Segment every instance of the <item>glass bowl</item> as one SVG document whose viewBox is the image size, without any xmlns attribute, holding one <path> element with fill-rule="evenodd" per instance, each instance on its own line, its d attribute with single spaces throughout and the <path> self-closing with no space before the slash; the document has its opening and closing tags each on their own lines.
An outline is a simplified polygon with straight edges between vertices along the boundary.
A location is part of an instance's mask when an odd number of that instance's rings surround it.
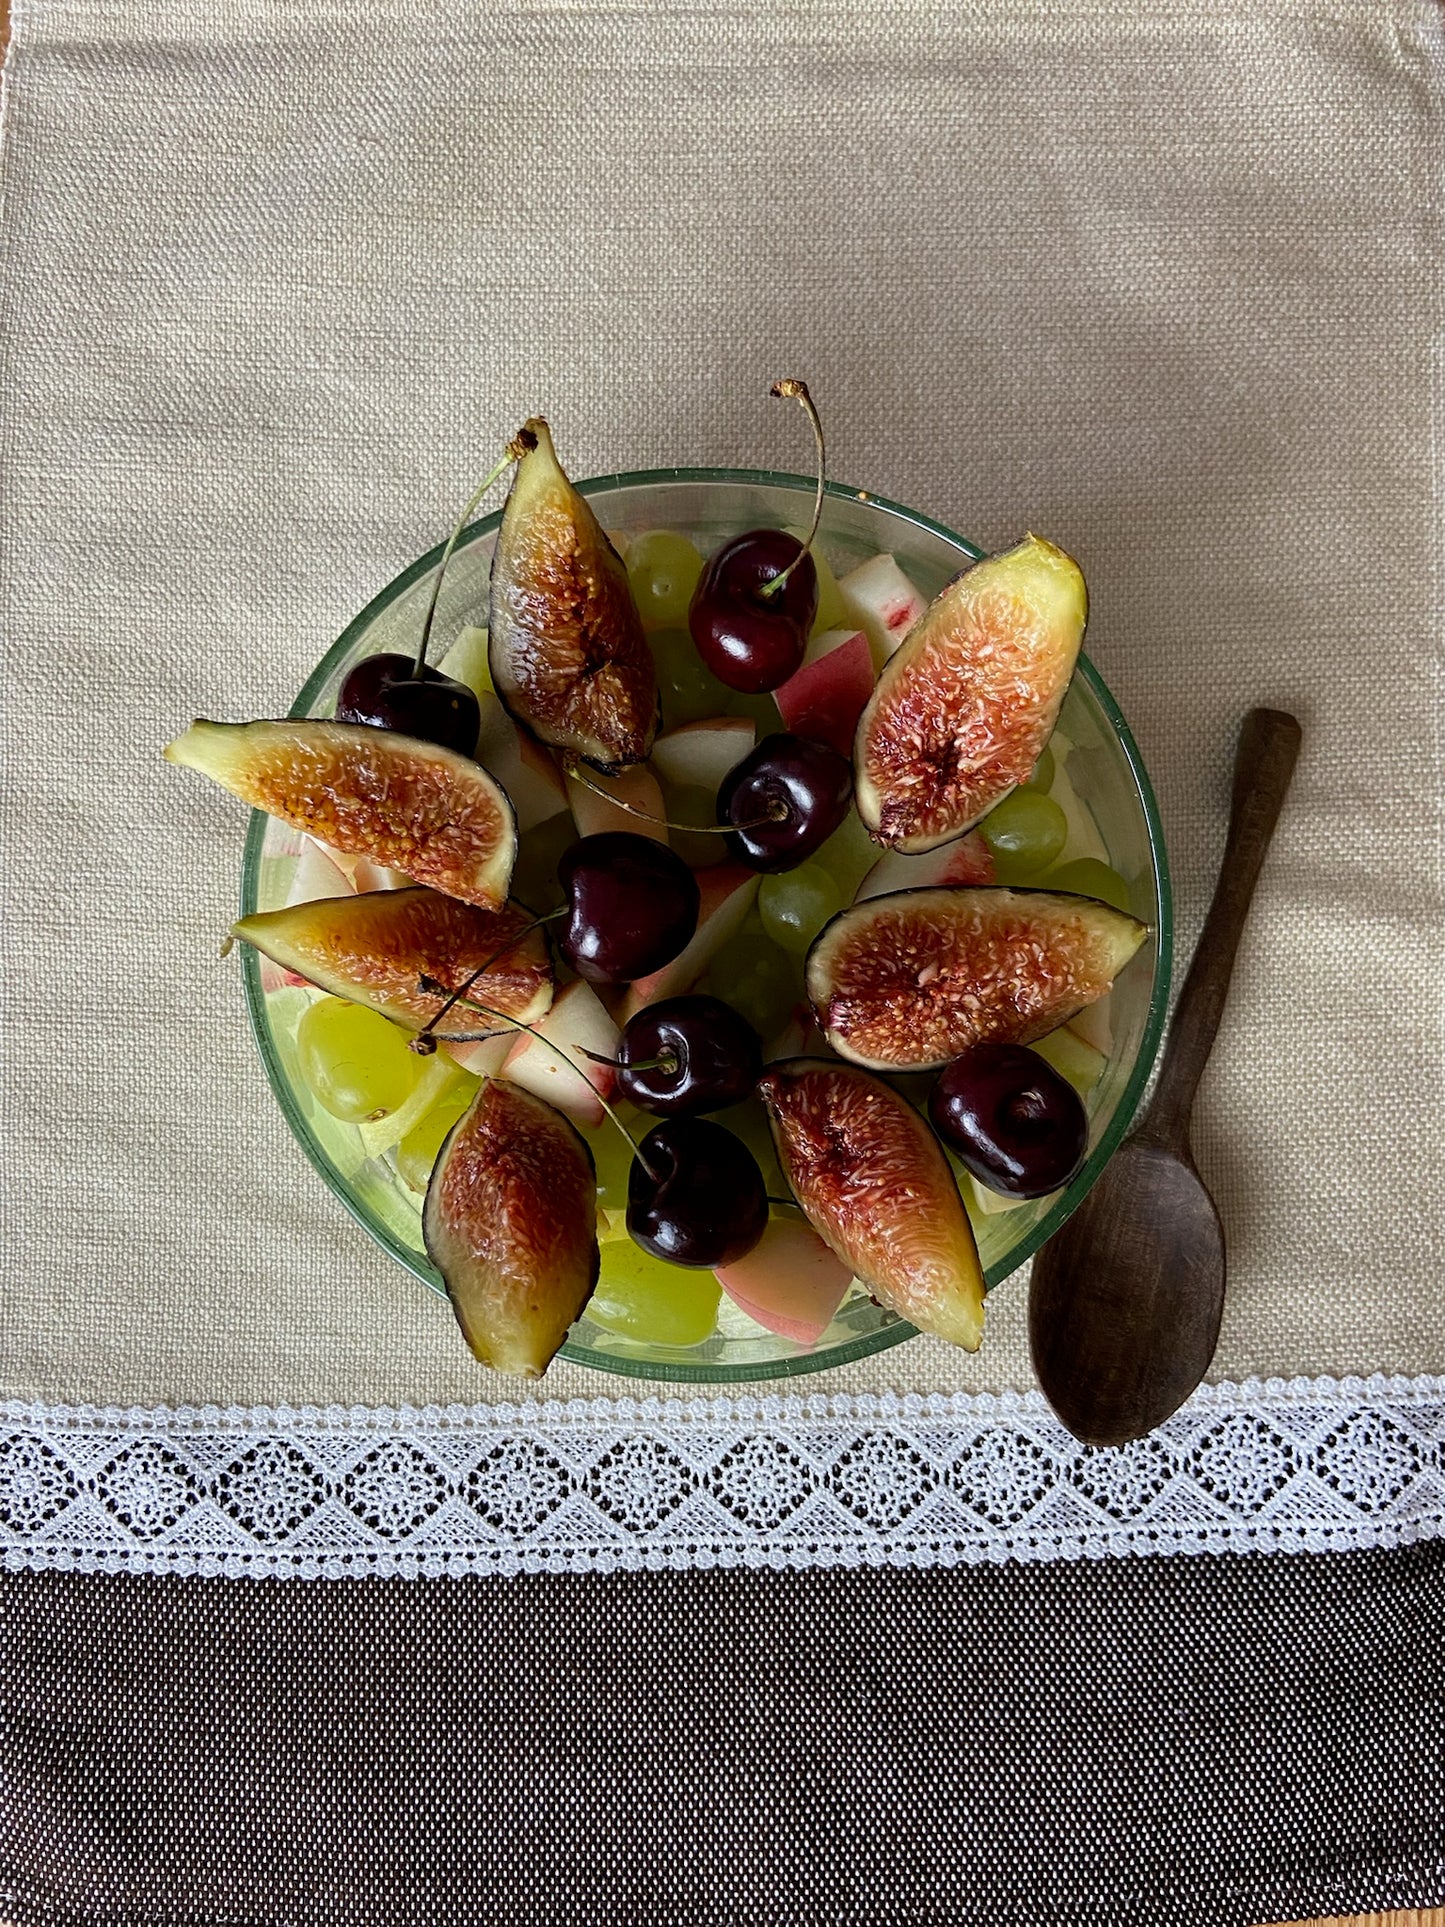
<svg viewBox="0 0 1445 1927">
<path fill-rule="evenodd" d="M 1061 1193 L 974 1221 L 990 1288 L 1022 1265 L 1078 1206 L 1131 1123 L 1153 1063 L 1165 1013 L 1170 967 L 1171 903 L 1164 845 L 1152 788 L 1124 718 L 1093 665 L 1082 656 L 1058 725 L 1072 745 L 1066 772 L 1112 866 L 1129 884 L 1132 911 L 1150 925 L 1151 936 L 1117 981 L 1109 1001 L 1110 1046 L 1104 1071 L 1090 1095 L 1090 1152 L 1079 1177 Z M 422 1248 L 419 1202 L 384 1160 L 367 1160 L 357 1130 L 322 1112 L 297 1074 L 294 1044 L 295 1004 L 264 987 L 258 954 L 243 946 L 246 991 L 257 1042 L 277 1100 L 302 1149 L 340 1200 L 390 1254 L 432 1290 L 444 1289 Z M 607 1372 L 674 1381 L 739 1382 L 790 1376 L 844 1364 L 915 1336 L 914 1327 L 879 1307 L 860 1289 L 846 1300 L 823 1338 L 810 1348 L 770 1333 L 723 1305 L 720 1328 L 704 1343 L 689 1347 L 643 1344 L 581 1318 L 561 1350 L 563 1358 Z M 704 554 L 753 525 L 806 525 L 815 483 L 807 477 L 757 471 L 673 469 L 599 477 L 579 484 L 606 529 L 629 536 L 660 527 L 684 532 Z M 820 548 L 839 575 L 880 551 L 890 551 L 927 599 L 981 553 L 967 540 L 913 510 L 833 483 L 825 494 Z M 440 556 L 440 546 L 399 575 L 357 616 L 310 676 L 289 713 L 297 717 L 331 715 L 342 679 L 356 660 L 385 649 L 411 654 Z M 463 626 L 483 618 L 499 512 L 469 527 L 447 567 L 429 657 L 437 662 Z M 243 915 L 283 905 L 301 836 L 271 817 L 254 814 L 246 841 L 242 892 Z"/>
</svg>

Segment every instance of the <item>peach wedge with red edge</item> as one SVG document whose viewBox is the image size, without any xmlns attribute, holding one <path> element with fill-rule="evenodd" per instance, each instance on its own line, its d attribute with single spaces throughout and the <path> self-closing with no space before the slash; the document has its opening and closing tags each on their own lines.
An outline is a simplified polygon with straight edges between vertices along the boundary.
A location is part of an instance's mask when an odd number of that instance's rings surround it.
<svg viewBox="0 0 1445 1927">
<path fill-rule="evenodd" d="M 904 890 L 952 885 L 988 885 L 994 883 L 994 857 L 983 837 L 976 831 L 929 851 L 915 855 L 886 851 L 864 877 L 855 894 L 855 903 Z"/>
<path fill-rule="evenodd" d="M 1029 776 L 1052 731 L 1079 655 L 1087 614 L 1085 581 L 1076 563 L 1056 547 L 1031 535 L 1011 550 L 986 558 L 956 578 L 934 600 L 884 667 L 859 723 L 854 748 L 856 799 L 861 817 L 878 843 L 906 852 L 923 852 L 967 830 Z"/>
<path fill-rule="evenodd" d="M 472 759 L 401 734 L 368 725 L 303 719 L 227 724 L 199 720 L 165 748 L 167 761 L 199 771 L 245 802 L 341 851 L 399 871 L 448 895 L 485 908 L 496 908 L 506 900 L 516 849 L 515 818 L 509 798 L 493 777 Z"/>
<path fill-rule="evenodd" d="M 852 1267 L 844 1263 L 809 1223 L 774 1213 L 758 1245 L 730 1265 L 717 1269 L 715 1276 L 733 1303 L 766 1329 L 806 1347 L 817 1343 L 831 1322 L 853 1281 Z"/>
<path fill-rule="evenodd" d="M 407 888 L 325 899 L 245 917 L 232 926 L 232 934 L 280 965 L 335 996 L 365 1005 L 402 1026 L 418 1030 L 434 1016 L 444 1000 L 417 987 L 424 975 L 458 988 L 475 969 L 494 958 L 469 994 L 474 999 L 526 1024 L 546 1015 L 553 995 L 553 970 L 544 932 L 535 926 L 530 912 L 513 902 L 489 911 L 417 885 Z M 487 1022 L 466 1008 L 455 1008 L 441 1030 L 473 1033 Z"/>
<path fill-rule="evenodd" d="M 595 1173 L 591 1153 L 578 1131 L 548 1104 L 517 1085 L 488 1080 L 443 1143 L 427 1189 L 422 1222 L 426 1252 L 441 1275 L 464 1337 L 478 1360 L 500 1373 L 529 1377 L 541 1376 L 591 1295 L 599 1273 Z"/>
<path fill-rule="evenodd" d="M 1148 935 L 1147 925 L 1095 899 L 1046 891 L 977 886 L 904 891 L 854 904 L 827 923 L 807 955 L 804 985 L 828 1042 L 843 1058 L 880 1070 L 921 1070 L 941 1066 L 985 1038 L 1025 1045 L 1043 1036 L 1105 993 Z"/>
<path fill-rule="evenodd" d="M 611 772 L 647 758 L 660 712 L 655 666 L 622 562 L 583 496 L 572 485 L 558 462 L 546 421 L 530 419 L 517 440 L 523 445 L 499 529 L 491 571 L 488 666 L 494 687 L 507 709 L 541 741 Z"/>
<path fill-rule="evenodd" d="M 832 1061 L 800 1058 L 769 1066 L 757 1089 L 768 1115 L 783 1173 L 807 1219 L 833 1252 L 884 1304 L 915 1325 L 971 1352 L 982 1342 L 985 1282 L 973 1234 L 949 1164 L 927 1121 L 899 1094 L 870 1073 Z"/>
</svg>

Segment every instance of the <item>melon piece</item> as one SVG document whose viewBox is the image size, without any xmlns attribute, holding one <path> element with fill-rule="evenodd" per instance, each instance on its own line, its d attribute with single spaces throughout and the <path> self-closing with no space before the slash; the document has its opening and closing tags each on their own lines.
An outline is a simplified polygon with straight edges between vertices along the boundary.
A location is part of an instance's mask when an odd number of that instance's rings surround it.
<svg viewBox="0 0 1445 1927">
<path fill-rule="evenodd" d="M 1035 1041 L 1030 1047 L 1066 1079 L 1081 1096 L 1086 1096 L 1098 1082 L 1105 1070 L 1107 1053 L 1089 1043 L 1070 1026 L 1064 1026 Z M 1099 1005 L 1089 1007 L 1090 1012 L 1097 1010 Z"/>
<path fill-rule="evenodd" d="M 552 818 L 568 807 L 567 788 L 550 753 L 516 724 L 494 693 L 484 692 L 478 698 L 481 715 L 476 756 L 505 789 L 514 807 L 519 835 Z"/>
<path fill-rule="evenodd" d="M 855 896 L 857 902 L 903 890 L 959 885 L 985 885 L 994 882 L 993 856 L 981 834 L 972 831 L 961 838 L 915 856 L 891 850 L 881 857 L 864 879 Z"/>
<path fill-rule="evenodd" d="M 838 585 L 849 620 L 868 636 L 874 664 L 878 669 L 897 651 L 915 622 L 925 613 L 925 600 L 891 554 L 884 553 L 867 560 L 840 579 Z"/>
<path fill-rule="evenodd" d="M 594 1169 L 586 1144 L 572 1124 L 535 1095 L 513 1084 L 488 1080 L 446 1138 L 427 1189 L 421 1222 L 427 1254 L 440 1273 L 465 1340 L 480 1362 L 503 1373 L 533 1378 L 542 1374 L 590 1297 L 599 1273 Z"/>
<path fill-rule="evenodd" d="M 341 874 L 352 892 L 364 893 L 385 889 L 396 889 L 410 886 L 413 880 L 399 871 L 358 856 L 338 851 L 315 838 L 306 838 L 306 842 L 314 846 Z"/>
<path fill-rule="evenodd" d="M 826 743 L 844 756 L 851 756 L 857 723 L 873 692 L 874 672 L 869 640 L 861 630 L 840 629 L 822 633 L 810 642 L 801 667 L 773 693 L 785 728 L 791 733 Z"/>
<path fill-rule="evenodd" d="M 563 988 L 549 1012 L 534 1028 L 537 1034 L 518 1036 L 506 1058 L 500 1074 L 554 1105 L 583 1128 L 596 1128 L 605 1115 L 602 1099 L 610 1096 L 617 1075 L 613 1064 L 592 1062 L 584 1050 L 615 1061 L 621 1033 L 590 984 L 580 979 Z M 571 1070 L 559 1052 L 577 1067 Z"/>
<path fill-rule="evenodd" d="M 840 1056 L 877 1069 L 920 1070 L 941 1066 L 985 1038 L 1026 1045 L 1056 1028 L 1105 993 L 1148 935 L 1147 926 L 1108 905 L 1083 897 L 993 886 L 906 891 L 856 904 L 830 921 L 811 948 L 805 968 L 806 990 L 828 1041 Z"/>
<path fill-rule="evenodd" d="M 1076 1013 L 1069 1021 L 1068 1028 L 1086 1045 L 1107 1058 L 1113 1046 L 1110 995 L 1105 995 Z"/>
<path fill-rule="evenodd" d="M 853 1281 L 852 1271 L 808 1224 L 786 1215 L 772 1216 L 759 1244 L 738 1261 L 717 1270 L 715 1275 L 732 1302 L 766 1329 L 808 1347 L 824 1335 Z"/>
<path fill-rule="evenodd" d="M 419 989 L 419 980 L 426 976 L 455 989 L 482 965 L 488 966 L 469 995 L 525 1023 L 545 1014 L 552 1000 L 553 972 L 544 932 L 534 926 L 530 913 L 513 903 L 488 911 L 414 884 L 407 889 L 325 899 L 243 918 L 233 925 L 231 934 L 330 994 L 367 1007 L 407 1029 L 421 1029 L 442 1009 L 443 995 Z M 458 1005 L 443 1020 L 442 1031 L 485 1028 L 488 1020 Z"/>
<path fill-rule="evenodd" d="M 488 631 L 484 626 L 465 625 L 438 664 L 438 673 L 463 683 L 472 690 L 480 702 L 485 697 L 494 694 L 488 662 Z"/>
<path fill-rule="evenodd" d="M 694 871 L 699 891 L 698 924 L 693 938 L 679 955 L 656 972 L 629 985 L 622 1002 L 621 1019 L 624 1027 L 637 1010 L 660 999 L 685 993 L 697 983 L 718 951 L 739 931 L 756 898 L 760 880 L 757 872 L 730 861 Z"/>
<path fill-rule="evenodd" d="M 228 724 L 199 720 L 164 750 L 167 761 L 201 772 L 249 804 L 342 851 L 402 871 L 417 882 L 481 907 L 494 908 L 505 902 L 516 850 L 515 816 L 504 790 L 475 760 L 398 733 L 365 725 L 306 719 Z"/>
<path fill-rule="evenodd" d="M 901 1095 L 870 1074 L 845 1064 L 801 1058 L 768 1067 L 757 1090 L 767 1111 L 783 1174 L 810 1223 L 847 1269 L 902 1318 L 966 1350 L 977 1350 L 983 1331 L 984 1279 L 972 1230 L 948 1161 L 928 1124 Z"/>
<path fill-rule="evenodd" d="M 462 1069 L 477 1077 L 500 1076 L 505 1061 L 516 1041 L 517 1033 L 511 1026 L 490 1035 L 475 1037 L 466 1042 L 444 1041 L 440 1048 Z"/>
<path fill-rule="evenodd" d="M 854 749 L 856 802 L 860 815 L 878 843 L 915 853 L 951 840 L 971 827 L 1030 776 L 1052 733 L 1078 658 L 1087 615 L 1087 594 L 1078 564 L 1054 546 L 1031 535 L 1014 548 L 977 564 L 944 588 L 883 669 L 860 723 Z"/>
<path fill-rule="evenodd" d="M 297 856 L 290 884 L 286 894 L 286 905 L 292 906 L 349 894 L 353 891 L 352 881 L 343 869 L 315 839 L 305 838 Z"/>
<path fill-rule="evenodd" d="M 679 788 L 699 788 L 716 794 L 728 772 L 754 748 L 757 730 L 752 718 L 725 716 L 683 725 L 660 735 L 654 743 L 651 760 L 654 770 L 666 783 Z"/>
<path fill-rule="evenodd" d="M 588 770 L 585 777 L 569 774 L 566 779 L 567 796 L 578 833 L 583 837 L 610 832 L 622 831 L 667 845 L 669 840 L 663 796 L 656 777 L 647 766 L 639 764 L 610 776 Z M 612 795 L 629 808 L 619 808 L 607 798 Z"/>
</svg>

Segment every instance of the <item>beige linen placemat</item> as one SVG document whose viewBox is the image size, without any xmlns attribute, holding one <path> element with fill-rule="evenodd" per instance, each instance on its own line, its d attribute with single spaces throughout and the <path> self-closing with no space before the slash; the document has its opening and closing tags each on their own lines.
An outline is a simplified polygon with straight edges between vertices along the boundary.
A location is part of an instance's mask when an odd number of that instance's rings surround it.
<svg viewBox="0 0 1445 1927">
<path fill-rule="evenodd" d="M 835 475 L 916 505 L 993 546 L 1035 527 L 1082 558 L 1093 595 L 1089 648 L 1133 725 L 1161 796 L 1187 958 L 1221 848 L 1233 732 L 1251 702 L 1294 709 L 1306 741 L 1198 1111 L 1197 1154 L 1227 1222 L 1233 1271 L 1216 1375 L 1445 1371 L 1442 1229 L 1439 327 L 1440 17 L 1424 0 L 1148 5 L 719 5 L 425 4 L 385 17 L 365 3 L 99 6 L 93 0 L 29 0 L 18 12 L 7 88 L 0 251 L 0 629 L 8 726 L 4 790 L 5 1293 L 0 1301 L 0 1394 L 51 1401 L 426 1403 L 494 1397 L 439 1303 L 372 1247 L 307 1167 L 272 1103 L 246 1030 L 238 968 L 215 957 L 235 902 L 243 813 L 160 763 L 161 743 L 190 717 L 278 714 L 350 614 L 438 534 L 488 451 L 530 411 L 546 410 L 573 473 L 671 463 L 798 463 L 790 429 L 762 399 L 768 378 L 804 371 L 826 409 Z M 1021 1279 L 994 1294 L 986 1349 L 974 1360 L 923 1339 L 803 1389 L 992 1390 L 1029 1385 Z M 591 1396 L 624 1388 L 559 1364 L 547 1393 Z"/>
</svg>

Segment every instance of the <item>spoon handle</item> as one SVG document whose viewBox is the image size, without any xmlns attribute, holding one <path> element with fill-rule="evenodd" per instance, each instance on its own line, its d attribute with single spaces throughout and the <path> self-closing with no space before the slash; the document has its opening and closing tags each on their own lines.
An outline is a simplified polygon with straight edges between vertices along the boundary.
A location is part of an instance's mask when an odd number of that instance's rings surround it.
<svg viewBox="0 0 1445 1927">
<path fill-rule="evenodd" d="M 1288 713 L 1256 707 L 1244 719 L 1237 747 L 1230 821 L 1222 867 L 1211 905 L 1174 1013 L 1157 1085 L 1138 1136 L 1179 1149 L 1186 1150 L 1192 1102 L 1219 1027 L 1240 939 L 1265 856 L 1288 789 L 1300 747 L 1301 731 L 1298 721 Z"/>
</svg>

